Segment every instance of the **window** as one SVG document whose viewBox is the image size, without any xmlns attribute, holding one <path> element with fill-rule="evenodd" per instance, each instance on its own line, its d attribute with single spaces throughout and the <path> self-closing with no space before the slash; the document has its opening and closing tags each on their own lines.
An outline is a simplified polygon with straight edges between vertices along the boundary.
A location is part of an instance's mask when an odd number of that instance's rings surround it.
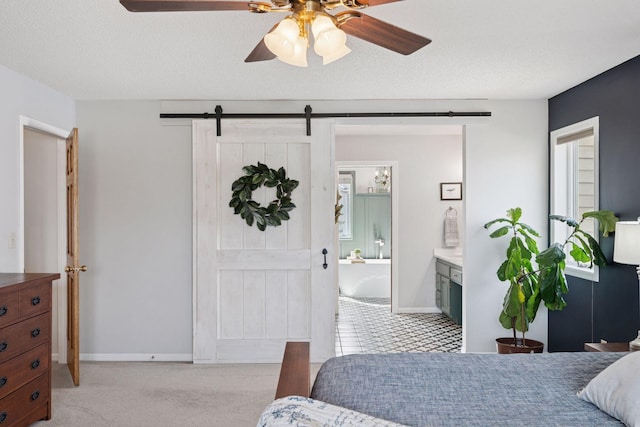
<svg viewBox="0 0 640 427">
<path fill-rule="evenodd" d="M 551 132 L 550 140 L 551 162 L 550 170 L 551 188 L 551 213 L 571 217 L 579 221 L 583 213 L 599 209 L 598 196 L 598 146 L 599 118 L 595 117 Z M 598 282 L 598 267 L 579 264 L 567 255 L 566 262 L 566 274 Z M 568 237 L 571 230 L 564 224 L 552 220 L 550 232 L 551 242 L 563 242 Z M 591 217 L 582 224 L 581 228 L 599 240 L 597 225 Z"/>
<path fill-rule="evenodd" d="M 338 186 L 338 193 L 340 197 L 338 204 L 342 206 L 340 211 L 340 215 L 337 220 L 339 237 L 340 240 L 353 240 L 353 234 L 352 226 L 353 218 L 353 195 L 355 187 L 355 171 L 339 171 Z"/>
</svg>

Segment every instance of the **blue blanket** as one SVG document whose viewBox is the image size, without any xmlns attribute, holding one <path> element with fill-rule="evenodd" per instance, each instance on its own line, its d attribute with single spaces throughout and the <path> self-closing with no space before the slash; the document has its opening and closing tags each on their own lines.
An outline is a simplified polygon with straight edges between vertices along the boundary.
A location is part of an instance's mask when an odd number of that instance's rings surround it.
<svg viewBox="0 0 640 427">
<path fill-rule="evenodd" d="M 333 358 L 324 363 L 318 372 L 310 397 L 318 400 L 409 426 L 581 426 L 621 426 L 620 422 L 579 398 L 575 394 L 601 371 L 626 353 L 586 353 L 500 354 L 419 353 L 379 354 L 359 354 Z"/>
</svg>

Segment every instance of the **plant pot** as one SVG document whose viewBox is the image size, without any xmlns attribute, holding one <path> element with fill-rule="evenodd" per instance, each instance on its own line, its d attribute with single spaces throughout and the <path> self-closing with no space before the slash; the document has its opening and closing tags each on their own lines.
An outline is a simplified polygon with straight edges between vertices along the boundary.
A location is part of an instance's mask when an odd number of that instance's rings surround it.
<svg viewBox="0 0 640 427">
<path fill-rule="evenodd" d="M 497 338 L 496 341 L 498 354 L 530 353 L 543 353 L 544 343 L 530 339 L 525 339 L 523 344 L 522 338 L 516 338 L 514 343 L 514 338 Z"/>
</svg>

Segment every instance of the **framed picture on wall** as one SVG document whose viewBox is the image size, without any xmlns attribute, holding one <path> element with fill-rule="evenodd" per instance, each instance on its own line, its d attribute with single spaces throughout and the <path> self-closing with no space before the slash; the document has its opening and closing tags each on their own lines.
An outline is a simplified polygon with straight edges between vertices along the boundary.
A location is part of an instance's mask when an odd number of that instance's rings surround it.
<svg viewBox="0 0 640 427">
<path fill-rule="evenodd" d="M 455 182 L 453 183 L 440 183 L 440 200 L 462 200 L 462 182 Z"/>
</svg>

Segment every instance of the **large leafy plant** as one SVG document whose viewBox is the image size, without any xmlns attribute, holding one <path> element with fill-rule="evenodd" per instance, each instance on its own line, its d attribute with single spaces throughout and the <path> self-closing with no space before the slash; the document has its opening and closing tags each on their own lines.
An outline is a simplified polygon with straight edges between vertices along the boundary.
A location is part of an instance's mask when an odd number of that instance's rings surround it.
<svg viewBox="0 0 640 427">
<path fill-rule="evenodd" d="M 593 236 L 580 227 L 588 217 L 598 220 L 600 233 L 605 237 L 615 230 L 615 224 L 619 219 L 610 211 L 603 210 L 586 212 L 579 221 L 565 216 L 550 215 L 551 220 L 563 222 L 572 230 L 564 242 L 556 242 L 542 252 L 538 250 L 536 238 L 540 238 L 540 234 L 530 226 L 520 221 L 522 216 L 521 207 L 508 209 L 506 217 L 496 219 L 483 225 L 487 230 L 496 224 L 500 227 L 491 231 L 490 238 L 511 237 L 506 253 L 506 260 L 502 263 L 497 272 L 498 280 L 509 282 L 509 287 L 505 296 L 499 320 L 504 329 L 513 329 L 514 344 L 516 341 L 516 331 L 521 331 L 523 344 L 530 323 L 534 321 L 541 302 L 550 310 L 562 310 L 567 304 L 563 297 L 568 291 L 565 273 L 567 248 L 569 254 L 574 260 L 591 268 L 595 264 L 599 266 L 605 266 L 607 261 L 598 243 Z"/>
</svg>

